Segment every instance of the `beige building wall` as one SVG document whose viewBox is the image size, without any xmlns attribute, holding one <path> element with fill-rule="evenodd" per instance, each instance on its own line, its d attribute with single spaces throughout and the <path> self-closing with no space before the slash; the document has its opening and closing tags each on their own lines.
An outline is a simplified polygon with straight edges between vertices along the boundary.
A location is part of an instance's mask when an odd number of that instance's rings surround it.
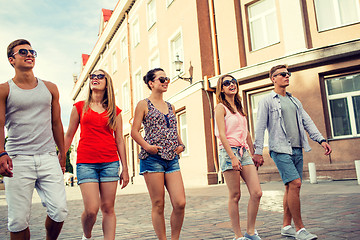
<svg viewBox="0 0 360 240">
<path fill-rule="evenodd" d="M 89 60 L 74 87 L 73 98 L 76 102 L 85 96 L 88 74 L 96 68 L 103 68 L 109 72 L 113 78 L 118 106 L 123 109 L 124 134 L 126 143 L 130 174 L 134 183 L 138 182 L 143 183 L 143 179 L 139 174 L 138 145 L 129 137 L 134 110 L 140 94 L 144 98 L 150 95 L 149 89 L 141 82 L 144 75 L 155 64 L 151 59 L 158 57 L 157 65 L 162 67 L 171 78 L 168 92 L 164 95 L 165 99 L 174 105 L 178 116 L 186 113 L 187 139 L 187 154 L 181 156 L 180 162 L 185 184 L 215 184 L 222 181 L 221 175 L 218 171 L 216 139 L 214 142 L 212 114 L 214 106 L 214 91 L 217 79 L 223 74 L 231 74 L 238 79 L 244 106 L 248 114 L 249 128 L 254 138 L 254 112 L 256 107 L 251 98 L 256 93 L 272 89 L 272 85 L 268 77 L 268 71 L 272 66 L 287 63 L 293 74 L 288 90 L 298 97 L 321 132 L 334 149 L 330 157 L 324 156 L 322 148 L 310 140 L 313 151 L 304 155 L 306 178 L 307 163 L 312 161 L 320 165 L 319 169 L 322 175 L 340 179 L 355 175 L 353 161 L 359 154 L 349 146 L 359 143 L 358 136 L 339 138 L 332 137 L 329 105 L 325 87 L 325 78 L 358 73 L 360 46 L 360 21 L 324 30 L 319 30 L 314 2 L 319 0 L 246 0 L 242 1 L 186 0 L 163 1 L 153 0 L 156 4 L 156 22 L 150 26 L 148 20 L 148 0 L 120 0 L 94 48 Z M 265 31 L 271 29 L 269 37 L 273 41 L 260 47 L 255 46 L 252 37 L 251 27 L 259 16 L 267 18 Z M 192 84 L 179 78 L 178 73 L 173 69 L 172 42 L 177 36 L 181 36 L 179 55 L 183 65 L 179 75 L 183 77 L 193 76 Z M 259 171 L 262 180 L 279 180 L 276 168 L 265 149 L 265 165 Z M 136 21 L 139 25 L 139 42 L 134 44 L 134 36 Z M 263 4 L 270 4 L 261 11 L 255 9 L 251 14 L 249 8 Z M 129 89 L 124 93 L 126 84 Z M 353 9 L 359 9 L 357 4 Z M 123 45 L 125 39 L 126 51 Z M 128 110 L 124 109 L 129 104 Z"/>
</svg>

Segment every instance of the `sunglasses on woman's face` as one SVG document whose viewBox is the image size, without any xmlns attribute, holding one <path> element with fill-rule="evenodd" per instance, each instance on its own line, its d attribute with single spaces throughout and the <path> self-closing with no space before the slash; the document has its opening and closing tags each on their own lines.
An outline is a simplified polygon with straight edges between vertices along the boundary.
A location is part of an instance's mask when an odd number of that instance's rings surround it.
<svg viewBox="0 0 360 240">
<path fill-rule="evenodd" d="M 228 80 L 223 81 L 222 85 L 226 87 L 230 86 L 231 84 L 231 83 L 235 85 L 237 84 L 237 80 L 233 78 L 234 79 Z"/>
<path fill-rule="evenodd" d="M 94 78 L 100 79 L 102 79 L 106 76 L 104 74 L 100 74 L 96 75 L 97 74 L 91 74 L 90 77 L 90 79 L 96 79 Z"/>
<path fill-rule="evenodd" d="M 30 51 L 30 53 L 35 59 L 37 56 L 37 52 L 34 50 L 23 49 L 20 49 L 12 55 L 15 56 L 17 54 L 18 54 L 23 57 L 26 57 Z"/>
<path fill-rule="evenodd" d="M 166 82 L 170 83 L 170 78 L 166 77 L 158 77 L 160 78 L 153 80 L 156 81 L 154 80 L 158 80 L 162 83 L 165 83 Z"/>
</svg>

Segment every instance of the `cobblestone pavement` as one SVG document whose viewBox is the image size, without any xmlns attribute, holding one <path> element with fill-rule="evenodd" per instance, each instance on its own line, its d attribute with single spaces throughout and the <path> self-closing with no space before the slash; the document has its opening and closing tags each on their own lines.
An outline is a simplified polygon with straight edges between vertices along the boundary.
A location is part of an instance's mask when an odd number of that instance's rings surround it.
<svg viewBox="0 0 360 240">
<path fill-rule="evenodd" d="M 322 181 L 317 184 L 303 183 L 301 194 L 303 220 L 307 229 L 318 235 L 319 239 L 333 240 L 338 239 L 360 239 L 360 187 L 355 180 L 349 181 Z M 187 201 L 185 219 L 180 239 L 232 239 L 234 235 L 231 230 L 227 208 L 227 188 L 225 184 L 212 186 L 206 186 L 198 188 L 186 188 Z M 151 222 L 151 206 L 149 197 L 144 186 L 131 185 L 127 187 L 125 191 L 119 191 L 116 201 L 116 210 L 117 220 L 116 239 L 156 239 Z M 283 186 L 281 182 L 262 183 L 263 195 L 257 219 L 256 227 L 262 239 L 278 239 L 285 240 L 290 238 L 283 237 L 279 234 L 282 221 L 282 208 Z M 80 216 L 83 209 L 79 187 L 67 187 L 68 204 L 69 212 L 59 239 L 81 239 L 82 232 L 80 220 Z M 33 202 L 30 227 L 32 239 L 45 239 L 44 221 L 47 214 L 35 195 Z M 9 233 L 7 229 L 7 208 L 4 202 L 4 191 L 0 191 L 0 240 L 9 239 Z M 242 185 L 242 197 L 240 203 L 240 214 L 243 233 L 246 229 L 246 208 L 249 197 L 246 186 Z M 93 239 L 102 239 L 101 220 L 102 219 L 100 212 L 93 231 Z M 169 218 L 171 211 L 171 205 L 167 195 L 165 213 L 168 237 L 170 235 Z"/>
</svg>

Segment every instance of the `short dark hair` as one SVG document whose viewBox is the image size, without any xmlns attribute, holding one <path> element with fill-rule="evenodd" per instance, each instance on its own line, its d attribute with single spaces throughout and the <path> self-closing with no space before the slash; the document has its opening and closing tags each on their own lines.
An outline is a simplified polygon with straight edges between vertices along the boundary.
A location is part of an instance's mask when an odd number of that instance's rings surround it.
<svg viewBox="0 0 360 240">
<path fill-rule="evenodd" d="M 8 58 L 12 57 L 14 53 L 13 50 L 16 46 L 21 45 L 29 45 L 31 46 L 30 42 L 24 39 L 19 39 L 17 40 L 16 40 L 10 43 L 7 49 L 7 54 Z"/>
<path fill-rule="evenodd" d="M 149 83 L 148 85 L 149 81 L 153 81 L 155 78 L 155 73 L 159 71 L 163 71 L 163 72 L 165 71 L 161 68 L 156 68 L 149 70 L 145 76 L 144 75 L 143 79 L 145 83 L 151 91 L 151 89 Z"/>
<path fill-rule="evenodd" d="M 276 70 L 284 68 L 288 68 L 289 67 L 285 64 L 281 65 L 277 65 L 271 68 L 269 72 L 269 78 L 271 79 L 273 75 Z"/>
</svg>

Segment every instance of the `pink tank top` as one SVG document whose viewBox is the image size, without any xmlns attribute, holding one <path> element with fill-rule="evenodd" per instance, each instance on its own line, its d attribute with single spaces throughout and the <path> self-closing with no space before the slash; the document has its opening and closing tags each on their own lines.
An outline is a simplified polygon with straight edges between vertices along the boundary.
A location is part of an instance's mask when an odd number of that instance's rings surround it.
<svg viewBox="0 0 360 240">
<path fill-rule="evenodd" d="M 220 103 L 224 108 L 226 112 L 225 119 L 225 131 L 226 137 L 231 147 L 239 147 L 244 148 L 248 150 L 250 148 L 249 147 L 246 141 L 248 130 L 246 117 L 237 112 L 233 114 L 226 106 L 221 103 Z M 215 120 L 215 136 L 219 138 L 219 133 L 217 125 Z M 220 140 L 220 142 L 220 148 L 224 148 Z"/>
</svg>

